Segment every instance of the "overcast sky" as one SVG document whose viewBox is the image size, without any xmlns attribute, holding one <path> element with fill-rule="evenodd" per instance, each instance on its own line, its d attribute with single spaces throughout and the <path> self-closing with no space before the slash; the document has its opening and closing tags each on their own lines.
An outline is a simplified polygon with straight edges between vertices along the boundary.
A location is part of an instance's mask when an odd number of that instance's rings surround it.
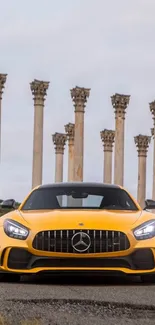
<svg viewBox="0 0 155 325">
<path fill-rule="evenodd" d="M 25 197 L 31 188 L 32 176 L 33 126 L 34 109 L 29 83 L 35 78 L 50 81 L 50 85 L 44 111 L 44 146 L 43 183 L 53 182 L 55 169 L 55 154 L 51 136 L 54 132 L 64 132 L 64 125 L 70 122 L 74 122 L 74 110 L 70 95 L 70 87 L 78 86 L 91 88 L 90 97 L 87 104 L 85 116 L 85 145 L 84 168 L 84 181 L 103 181 L 103 149 L 99 132 L 105 128 L 114 129 L 115 124 L 114 113 L 111 103 L 110 96 L 117 92 L 131 95 L 130 105 L 127 110 L 125 125 L 125 176 L 124 185 L 136 198 L 137 194 L 138 162 L 137 153 L 133 138 L 140 133 L 150 135 L 150 129 L 153 123 L 148 103 L 155 99 L 155 21 L 154 17 L 155 9 L 155 0 L 149 0 L 56 0 L 29 0 L 25 1 L 17 0 L 1 0 L 0 39 L 0 72 L 8 75 L 2 103 L 2 154 L 0 166 L 0 198 L 14 198 L 20 201 Z M 149 149 L 147 163 L 147 198 L 152 196 L 153 142 Z M 64 181 L 67 180 L 67 146 L 64 157 Z"/>
</svg>

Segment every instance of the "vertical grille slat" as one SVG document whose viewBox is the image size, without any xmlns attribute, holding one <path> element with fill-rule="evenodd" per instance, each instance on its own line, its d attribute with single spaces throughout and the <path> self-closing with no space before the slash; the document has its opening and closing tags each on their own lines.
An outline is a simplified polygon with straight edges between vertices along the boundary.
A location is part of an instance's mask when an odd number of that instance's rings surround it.
<svg viewBox="0 0 155 325">
<path fill-rule="evenodd" d="M 56 245 L 57 247 L 56 240 L 56 231 L 54 231 L 54 250 L 56 253 L 56 247 L 57 249 Z"/>
<path fill-rule="evenodd" d="M 62 253 L 62 229 L 60 232 L 60 249 Z"/>
<path fill-rule="evenodd" d="M 38 251 L 38 233 L 35 238 L 35 247 Z"/>
<path fill-rule="evenodd" d="M 119 231 L 99 230 L 95 230 L 89 229 L 85 230 L 77 229 L 71 230 L 51 230 L 43 231 L 37 234 L 36 235 L 33 242 L 33 247 L 37 250 L 52 252 L 69 253 L 77 253 L 81 254 L 83 253 L 87 254 L 98 253 L 114 252 L 127 250 L 130 246 L 130 243 L 126 234 Z M 77 233 L 81 232 L 81 231 L 87 234 L 90 238 L 90 247 L 86 250 L 82 252 L 76 251 L 72 245 L 72 237 Z"/>
<path fill-rule="evenodd" d="M 120 251 L 121 246 L 120 239 L 120 232 L 118 232 L 118 250 Z"/>
<path fill-rule="evenodd" d="M 89 235 L 89 230 L 87 230 L 87 234 Z M 90 247 L 87 252 L 90 253 Z"/>
<path fill-rule="evenodd" d="M 67 254 L 69 251 L 69 233 L 68 229 L 66 233 L 67 235 Z"/>
<path fill-rule="evenodd" d="M 94 254 L 96 251 L 96 231 L 94 230 L 93 234 L 94 232 Z"/>
<path fill-rule="evenodd" d="M 108 252 L 109 243 L 108 242 L 108 231 L 106 231 L 106 252 Z"/>
<path fill-rule="evenodd" d="M 100 254 L 102 251 L 102 230 L 100 230 Z"/>
<path fill-rule="evenodd" d="M 115 249 L 114 244 L 114 231 L 112 231 L 112 251 L 113 253 Z"/>
<path fill-rule="evenodd" d="M 50 247 L 51 239 L 51 233 L 52 232 L 48 231 L 48 251 L 50 251 Z"/>
<path fill-rule="evenodd" d="M 44 250 L 44 234 L 45 234 L 43 230 L 42 235 L 42 250 Z"/>
</svg>

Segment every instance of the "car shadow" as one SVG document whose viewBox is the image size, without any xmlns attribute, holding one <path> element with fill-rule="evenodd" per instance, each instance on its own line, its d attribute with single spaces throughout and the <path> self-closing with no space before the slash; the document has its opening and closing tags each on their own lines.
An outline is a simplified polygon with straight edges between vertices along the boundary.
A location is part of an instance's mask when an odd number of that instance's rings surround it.
<svg viewBox="0 0 155 325">
<path fill-rule="evenodd" d="M 117 277 L 107 276 L 66 276 L 41 275 L 40 276 L 36 275 L 37 276 L 23 276 L 21 280 L 22 285 L 23 284 L 29 284 L 34 285 L 32 284 L 59 286 L 61 285 L 66 286 L 77 286 L 75 285 L 82 286 L 129 286 L 146 285 L 141 282 L 141 281 L 140 277 L 136 276 L 115 276 Z"/>
</svg>

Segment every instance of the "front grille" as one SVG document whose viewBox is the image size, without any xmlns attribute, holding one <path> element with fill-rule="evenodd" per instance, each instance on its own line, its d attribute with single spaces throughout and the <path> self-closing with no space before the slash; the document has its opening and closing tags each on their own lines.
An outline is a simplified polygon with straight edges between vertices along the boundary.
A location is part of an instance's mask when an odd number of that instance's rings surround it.
<svg viewBox="0 0 155 325">
<path fill-rule="evenodd" d="M 52 252 L 73 253 L 97 253 L 112 252 L 123 251 L 129 248 L 130 244 L 128 238 L 124 233 L 116 231 L 96 230 L 55 230 L 50 231 L 43 231 L 38 233 L 34 239 L 32 246 L 37 250 Z M 82 246 L 77 250 L 73 247 L 72 243 L 72 239 L 74 235 L 81 232 L 88 235 L 90 239 L 90 245 L 87 249 L 82 250 Z M 87 245 L 87 240 L 86 243 Z"/>
</svg>

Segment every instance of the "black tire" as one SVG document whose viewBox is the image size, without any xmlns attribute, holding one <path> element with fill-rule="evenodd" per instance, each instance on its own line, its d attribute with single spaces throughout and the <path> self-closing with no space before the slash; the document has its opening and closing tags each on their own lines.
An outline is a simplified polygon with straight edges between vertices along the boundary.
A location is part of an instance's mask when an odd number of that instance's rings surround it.
<svg viewBox="0 0 155 325">
<path fill-rule="evenodd" d="M 18 274 L 4 273 L 2 274 L 0 274 L 0 282 L 4 282 L 13 283 L 20 282 L 21 276 Z"/>
<path fill-rule="evenodd" d="M 148 275 L 143 275 L 141 276 L 141 280 L 142 282 L 148 284 L 146 283 L 151 284 L 155 284 L 155 274 L 152 274 Z"/>
</svg>

